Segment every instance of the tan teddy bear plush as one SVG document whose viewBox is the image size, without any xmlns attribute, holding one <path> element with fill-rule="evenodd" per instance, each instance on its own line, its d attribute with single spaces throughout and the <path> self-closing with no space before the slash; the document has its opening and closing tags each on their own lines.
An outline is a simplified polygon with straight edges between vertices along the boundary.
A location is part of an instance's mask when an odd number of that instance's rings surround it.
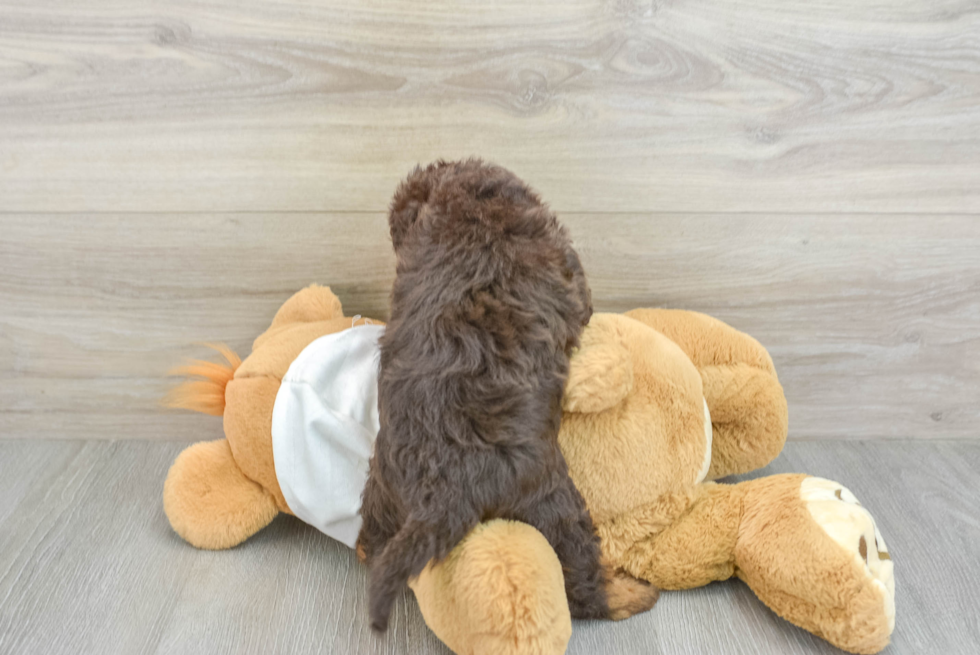
<svg viewBox="0 0 980 655">
<path fill-rule="evenodd" d="M 768 353 L 754 339 L 708 316 L 684 311 L 635 310 L 624 315 L 596 314 L 583 334 L 581 347 L 572 357 L 559 440 L 573 478 L 587 503 L 602 540 L 604 556 L 624 571 L 664 589 L 687 589 L 738 576 L 778 615 L 854 653 L 876 653 L 887 645 L 894 623 L 893 563 L 871 516 L 843 485 L 804 475 L 776 475 L 728 486 L 710 480 L 763 467 L 781 451 L 787 432 L 787 404 Z M 339 300 L 326 288 L 313 286 L 298 293 L 283 306 L 244 362 L 225 349 L 228 366 L 199 362 L 179 372 L 200 378 L 177 388 L 169 404 L 223 416 L 226 440 L 192 445 L 177 458 L 164 485 L 164 507 L 174 529 L 195 547 L 230 549 L 267 525 L 279 512 L 291 513 L 350 546 L 356 536 L 358 503 L 376 426 L 376 354 L 381 322 L 343 317 Z M 477 527 L 444 561 L 431 563 L 411 584 L 427 624 L 455 653 L 563 653 L 572 632 L 560 564 L 545 539 L 529 525 L 492 520 Z"/>
</svg>

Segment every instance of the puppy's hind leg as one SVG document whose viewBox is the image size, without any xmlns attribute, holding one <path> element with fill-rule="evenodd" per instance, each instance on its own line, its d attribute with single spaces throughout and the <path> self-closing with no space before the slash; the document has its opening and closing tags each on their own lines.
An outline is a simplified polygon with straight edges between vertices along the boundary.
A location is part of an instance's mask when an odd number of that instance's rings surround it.
<svg viewBox="0 0 980 655">
<path fill-rule="evenodd" d="M 362 506 L 360 511 L 362 519 L 362 525 L 358 535 L 356 546 L 356 554 L 361 561 L 370 564 L 383 550 L 388 542 L 398 531 L 400 525 L 397 515 L 396 505 L 392 501 L 390 492 L 384 483 L 378 481 L 376 477 L 370 475 L 362 494 Z"/>
<path fill-rule="evenodd" d="M 605 566 L 605 586 L 609 608 L 608 618 L 615 621 L 622 620 L 651 609 L 659 598 L 659 590 L 647 582 L 636 578 L 621 570 L 616 569 L 610 566 Z"/>
<path fill-rule="evenodd" d="M 386 630 L 391 611 L 397 594 L 407 585 L 409 579 L 419 575 L 431 559 L 442 560 L 453 549 L 478 522 L 478 516 L 466 514 L 469 520 L 461 520 L 462 514 L 448 514 L 454 518 L 440 518 L 433 520 L 421 520 L 411 517 L 392 539 L 388 542 L 383 551 L 372 566 L 369 591 L 369 611 L 372 629 L 380 632 Z"/>
</svg>

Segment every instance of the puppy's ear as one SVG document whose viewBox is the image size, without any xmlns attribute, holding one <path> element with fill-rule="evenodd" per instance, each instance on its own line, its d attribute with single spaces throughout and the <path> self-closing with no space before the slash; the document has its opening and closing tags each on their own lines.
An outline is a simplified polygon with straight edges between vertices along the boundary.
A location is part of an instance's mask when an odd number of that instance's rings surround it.
<svg viewBox="0 0 980 655">
<path fill-rule="evenodd" d="M 397 250 L 419 220 L 424 217 L 431 192 L 439 169 L 434 164 L 426 168 L 416 167 L 399 186 L 392 200 L 389 213 L 389 226 L 394 248 Z"/>
<path fill-rule="evenodd" d="M 418 220 L 420 214 L 424 211 L 425 207 L 424 203 L 411 199 L 393 208 L 389 216 L 389 225 L 393 246 L 397 251 Z"/>
<path fill-rule="evenodd" d="M 570 371 L 563 398 L 563 409 L 568 412 L 581 413 L 597 413 L 616 406 L 626 398 L 633 386 L 633 369 L 632 360 L 628 351 L 618 340 L 592 341 L 584 335 L 582 348 L 572 353 L 570 360 Z"/>
<path fill-rule="evenodd" d="M 587 326 L 593 314 L 593 307 L 591 293 L 579 256 L 570 243 L 566 246 L 565 257 L 565 278 L 571 280 L 574 287 L 574 291 L 580 303 L 579 313 L 580 325 Z"/>
</svg>

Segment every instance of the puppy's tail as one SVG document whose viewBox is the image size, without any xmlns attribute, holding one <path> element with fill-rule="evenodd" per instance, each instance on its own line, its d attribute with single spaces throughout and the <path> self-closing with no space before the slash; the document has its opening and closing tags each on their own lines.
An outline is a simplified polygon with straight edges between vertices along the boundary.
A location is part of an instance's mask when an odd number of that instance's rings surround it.
<svg viewBox="0 0 980 655">
<path fill-rule="evenodd" d="M 372 567 L 369 594 L 371 628 L 379 632 L 385 632 L 396 596 L 412 577 L 419 575 L 430 560 L 443 558 L 462 539 L 472 526 L 468 526 L 454 534 L 438 523 L 427 522 L 423 523 L 410 518 L 388 543 Z"/>
<path fill-rule="evenodd" d="M 199 360 L 194 360 L 183 366 L 177 367 L 168 372 L 169 375 L 191 378 L 186 380 L 169 392 L 163 400 L 163 404 L 168 407 L 189 410 L 222 417 L 225 406 L 225 390 L 228 383 L 233 377 L 241 362 L 240 357 L 224 344 L 205 344 L 222 355 L 227 363 L 217 363 Z"/>
</svg>

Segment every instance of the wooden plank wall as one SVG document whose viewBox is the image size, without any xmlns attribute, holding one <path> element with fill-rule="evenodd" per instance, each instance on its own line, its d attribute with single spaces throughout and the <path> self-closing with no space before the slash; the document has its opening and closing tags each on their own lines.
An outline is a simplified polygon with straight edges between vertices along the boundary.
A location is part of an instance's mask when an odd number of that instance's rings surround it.
<svg viewBox="0 0 980 655">
<path fill-rule="evenodd" d="M 971 0 L 812 3 L 571 0 L 563 3 L 294 0 L 272 4 L 254 0 L 82 3 L 53 0 L 0 0 L 0 437 L 195 439 L 220 435 L 220 423 L 159 410 L 168 366 L 201 352 L 192 342 L 222 339 L 243 351 L 287 295 L 311 281 L 332 284 L 350 312 L 384 317 L 393 270 L 383 211 L 398 180 L 417 162 L 477 154 L 507 165 L 537 187 L 568 223 L 582 252 L 600 311 L 662 305 L 707 311 L 756 336 L 772 350 L 791 404 L 791 438 L 976 438 L 980 407 L 980 12 Z"/>
</svg>

